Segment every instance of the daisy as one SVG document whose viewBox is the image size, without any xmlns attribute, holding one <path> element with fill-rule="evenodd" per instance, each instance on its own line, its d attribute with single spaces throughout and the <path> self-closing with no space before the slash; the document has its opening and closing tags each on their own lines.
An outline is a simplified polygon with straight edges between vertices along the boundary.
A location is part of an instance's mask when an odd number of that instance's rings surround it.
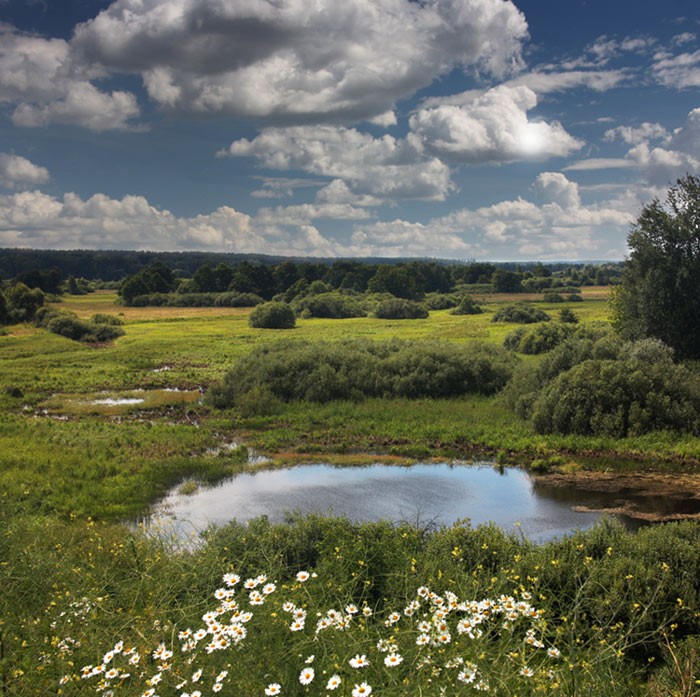
<svg viewBox="0 0 700 697">
<path fill-rule="evenodd" d="M 274 683 L 270 683 L 265 690 L 265 694 L 269 697 L 280 694 L 281 690 L 280 684 Z"/>
<path fill-rule="evenodd" d="M 310 576 L 309 572 L 305 571 L 299 571 L 296 575 L 296 580 L 303 583 L 303 582 L 307 581 Z"/>
<path fill-rule="evenodd" d="M 341 677 L 335 674 L 329 678 L 326 689 L 330 690 L 334 690 L 340 686 L 341 682 Z"/>
<path fill-rule="evenodd" d="M 197 682 L 201 677 L 202 673 L 202 669 L 199 669 L 192 675 L 191 680 L 193 682 Z"/>
<path fill-rule="evenodd" d="M 351 615 L 357 614 L 358 610 L 358 609 L 355 605 L 351 604 L 348 604 L 345 609 L 346 613 L 347 613 Z"/>
<path fill-rule="evenodd" d="M 360 684 L 356 684 L 354 689 L 352 691 L 352 697 L 368 697 L 372 692 L 372 687 L 365 682 Z"/>
<path fill-rule="evenodd" d="M 384 662 L 387 667 L 398 666 L 403 660 L 402 656 L 396 653 L 391 653 L 385 657 Z"/>
<path fill-rule="evenodd" d="M 416 639 L 416 645 L 420 646 L 425 645 L 427 645 L 430 641 L 430 637 L 426 634 L 424 633 L 419 635 Z"/>
<path fill-rule="evenodd" d="M 273 593 L 276 589 L 276 585 L 273 583 L 269 583 L 264 586 L 262 590 L 262 594 L 267 595 Z"/>
<path fill-rule="evenodd" d="M 299 678 L 299 682 L 303 685 L 307 685 L 311 683 L 314 678 L 315 673 L 313 668 L 306 668 L 301 671 Z"/>
<path fill-rule="evenodd" d="M 232 587 L 239 582 L 240 578 L 238 575 L 232 573 L 224 574 L 223 579 L 224 583 L 230 587 Z"/>
<path fill-rule="evenodd" d="M 547 649 L 547 655 L 553 658 L 557 658 L 560 656 L 560 652 L 557 648 L 553 647 Z"/>
<path fill-rule="evenodd" d="M 366 657 L 366 655 L 361 655 L 357 654 L 356 656 L 349 660 L 350 666 L 354 668 L 360 668 L 368 666 L 370 662 Z"/>
<path fill-rule="evenodd" d="M 519 672 L 519 673 L 525 677 L 531 677 L 534 675 L 534 671 L 532 669 L 527 666 L 523 666 Z"/>
</svg>

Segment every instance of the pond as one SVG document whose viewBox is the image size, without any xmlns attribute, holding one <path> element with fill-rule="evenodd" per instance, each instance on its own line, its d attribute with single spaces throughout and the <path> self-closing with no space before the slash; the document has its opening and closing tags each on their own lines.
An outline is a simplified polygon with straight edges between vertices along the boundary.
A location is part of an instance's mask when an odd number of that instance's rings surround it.
<svg viewBox="0 0 700 697">
<path fill-rule="evenodd" d="M 533 541 L 544 542 L 578 528 L 589 527 L 602 517 L 601 513 L 573 510 L 573 507 L 603 508 L 605 496 L 548 486 L 535 480 L 524 470 L 517 468 L 497 468 L 491 463 L 466 464 L 444 463 L 403 466 L 377 464 L 366 466 L 301 465 L 285 469 L 266 469 L 237 475 L 212 486 L 201 486 L 193 495 L 178 494 L 178 487 L 156 506 L 145 523 L 148 528 L 161 527 L 167 520 L 180 535 L 203 530 L 210 524 L 223 525 L 232 520 L 241 522 L 266 514 L 272 521 L 282 521 L 285 512 L 324 513 L 346 517 L 354 521 L 373 521 L 384 519 L 398 522 L 450 524 L 460 519 L 469 518 L 472 525 L 494 522 L 506 531 L 518 531 Z M 643 524 L 626 516 L 616 516 L 632 530 Z"/>
</svg>

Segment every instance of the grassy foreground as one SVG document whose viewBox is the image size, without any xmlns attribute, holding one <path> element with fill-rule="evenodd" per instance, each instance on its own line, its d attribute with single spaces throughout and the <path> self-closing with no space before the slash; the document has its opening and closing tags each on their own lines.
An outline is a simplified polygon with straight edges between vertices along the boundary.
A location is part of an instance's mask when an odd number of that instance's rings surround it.
<svg viewBox="0 0 700 697">
<path fill-rule="evenodd" d="M 96 312 L 124 315 L 126 334 L 111 345 L 93 348 L 23 325 L 0 337 L 0 390 L 0 414 L 0 694 L 5 695 L 237 695 L 287 695 L 426 695 L 487 693 L 501 695 L 697 694 L 695 653 L 700 631 L 700 527 L 692 523 L 661 525 L 630 536 L 607 524 L 541 548 L 492 528 L 471 529 L 466 523 L 438 531 L 384 523 L 360 526 L 328 518 L 297 519 L 276 527 L 260 520 L 210 533 L 195 550 L 183 550 L 177 540 L 148 538 L 115 522 L 135 516 L 185 476 L 210 481 L 248 467 L 244 448 L 217 452 L 216 447 L 240 439 L 286 463 L 310 457 L 339 458 L 374 452 L 400 458 L 453 457 L 488 452 L 515 459 L 563 455 L 564 464 L 694 471 L 700 461 L 700 441 L 665 432 L 627 440 L 537 435 L 494 397 L 471 396 L 446 400 L 375 400 L 280 406 L 271 413 L 215 412 L 197 402 L 198 390 L 219 379 L 238 355 L 275 338 L 342 339 L 350 335 L 376 339 L 429 337 L 461 342 L 476 338 L 499 345 L 514 325 L 490 323 L 491 312 L 512 297 L 486 297 L 486 314 L 458 317 L 439 310 L 425 320 L 301 320 L 292 331 L 250 329 L 246 310 L 219 308 L 122 308 L 112 293 L 67 298 L 61 306 L 87 318 Z M 608 317 L 603 289 L 584 290 L 584 302 L 569 305 L 584 322 Z M 240 575 L 237 585 L 228 586 L 223 574 Z M 553 313 L 563 306 L 539 304 Z"/>
</svg>

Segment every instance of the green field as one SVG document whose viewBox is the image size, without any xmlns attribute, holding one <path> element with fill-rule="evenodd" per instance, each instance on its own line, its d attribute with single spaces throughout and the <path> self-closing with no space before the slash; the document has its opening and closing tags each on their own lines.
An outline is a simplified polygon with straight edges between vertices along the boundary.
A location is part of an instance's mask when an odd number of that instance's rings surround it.
<svg viewBox="0 0 700 697">
<path fill-rule="evenodd" d="M 199 402 L 199 393 L 221 378 L 238 356 L 279 337 L 318 340 L 425 338 L 465 343 L 474 339 L 499 345 L 515 325 L 490 322 L 494 310 L 523 296 L 483 296 L 484 315 L 459 316 L 436 310 L 427 320 L 299 319 L 294 330 L 251 329 L 247 322 L 248 310 L 221 308 L 134 308 L 117 305 L 114 292 L 66 297 L 59 306 L 87 319 L 97 312 L 122 316 L 125 334 L 109 346 L 84 345 L 27 325 L 12 326 L 0 340 L 0 679 L 0 694 L 131 694 L 210 694 L 222 669 L 221 694 L 264 695 L 266 686 L 280 682 L 283 695 L 350 694 L 362 680 L 373 686 L 373 694 L 472 694 L 478 681 L 464 682 L 449 662 L 473 662 L 493 695 L 605 695 L 613 683 L 625 694 L 694 694 L 698 687 L 688 673 L 699 624 L 700 557 L 698 524 L 669 525 L 631 536 L 606 526 L 541 548 L 491 529 L 472 530 L 466 525 L 436 532 L 387 524 L 352 526 L 326 518 L 270 527 L 265 521 L 223 529 L 194 551 L 183 552 L 172 539 L 151 540 L 118 524 L 139 514 L 181 479 L 211 481 L 248 468 L 244 448 L 215 456 L 209 450 L 237 439 L 273 457 L 273 467 L 301 461 L 366 462 L 367 454 L 392 461 L 491 455 L 502 461 L 552 460 L 557 466 L 695 473 L 700 462 L 700 439 L 665 431 L 627 439 L 539 435 L 496 397 L 469 395 L 462 398 L 280 404 L 269 414 L 237 409 L 218 411 Z M 120 638 L 145 658 L 160 642 L 179 652 L 178 634 L 209 608 L 223 572 L 268 576 L 287 599 L 313 613 L 364 603 L 374 614 L 323 640 L 312 632 L 288 633 L 280 608 L 255 610 L 257 627 L 234 653 L 200 651 L 202 687 L 190 681 L 196 665 L 188 667 L 177 653 L 161 682 L 147 683 L 158 671 L 154 659 L 145 659 L 126 677 L 80 679 L 82 665 L 96 665 Z M 529 635 L 523 619 L 516 631 L 491 629 L 479 641 L 453 640 L 434 650 L 430 670 L 416 644 L 417 626 L 392 632 L 384 623 L 391 609 L 403 610 L 421 584 L 466 599 L 529 597 L 542 610 Z M 555 317 L 562 307 L 572 308 L 582 323 L 608 320 L 607 288 L 583 288 L 584 302 L 549 304 L 530 298 Z M 545 653 L 529 656 L 518 631 L 562 652 L 563 659 L 548 663 Z M 389 668 L 375 647 L 381 638 L 400 647 L 403 667 Z M 307 655 L 315 654 L 316 679 L 306 687 L 296 679 Z M 347 666 L 354 654 L 371 654 L 371 667 L 364 672 Z M 311 587 L 293 580 L 301 569 L 318 572 Z M 343 679 L 335 694 L 323 688 L 335 672 Z"/>
</svg>

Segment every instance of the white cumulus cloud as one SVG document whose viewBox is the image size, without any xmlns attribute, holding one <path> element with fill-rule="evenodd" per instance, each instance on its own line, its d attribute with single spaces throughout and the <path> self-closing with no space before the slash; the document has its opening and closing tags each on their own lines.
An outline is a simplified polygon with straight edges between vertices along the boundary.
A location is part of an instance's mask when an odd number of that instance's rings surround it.
<svg viewBox="0 0 700 697">
<path fill-rule="evenodd" d="M 49 180 L 50 176 L 48 169 L 44 167 L 36 165 L 26 158 L 12 154 L 0 153 L 0 187 L 12 189 L 30 187 L 44 183 Z"/>
<path fill-rule="evenodd" d="M 521 42 L 528 36 L 525 18 L 510 0 L 433 0 L 419 3 L 408 0 L 308 0 L 223 2 L 219 0 L 117 0 L 93 19 L 78 26 L 70 45 L 85 64 L 96 64 L 115 72 L 140 73 L 150 97 L 163 106 L 190 112 L 303 121 L 359 121 L 391 112 L 396 99 L 408 96 L 454 68 L 471 66 L 498 76 L 521 67 Z"/>
</svg>

